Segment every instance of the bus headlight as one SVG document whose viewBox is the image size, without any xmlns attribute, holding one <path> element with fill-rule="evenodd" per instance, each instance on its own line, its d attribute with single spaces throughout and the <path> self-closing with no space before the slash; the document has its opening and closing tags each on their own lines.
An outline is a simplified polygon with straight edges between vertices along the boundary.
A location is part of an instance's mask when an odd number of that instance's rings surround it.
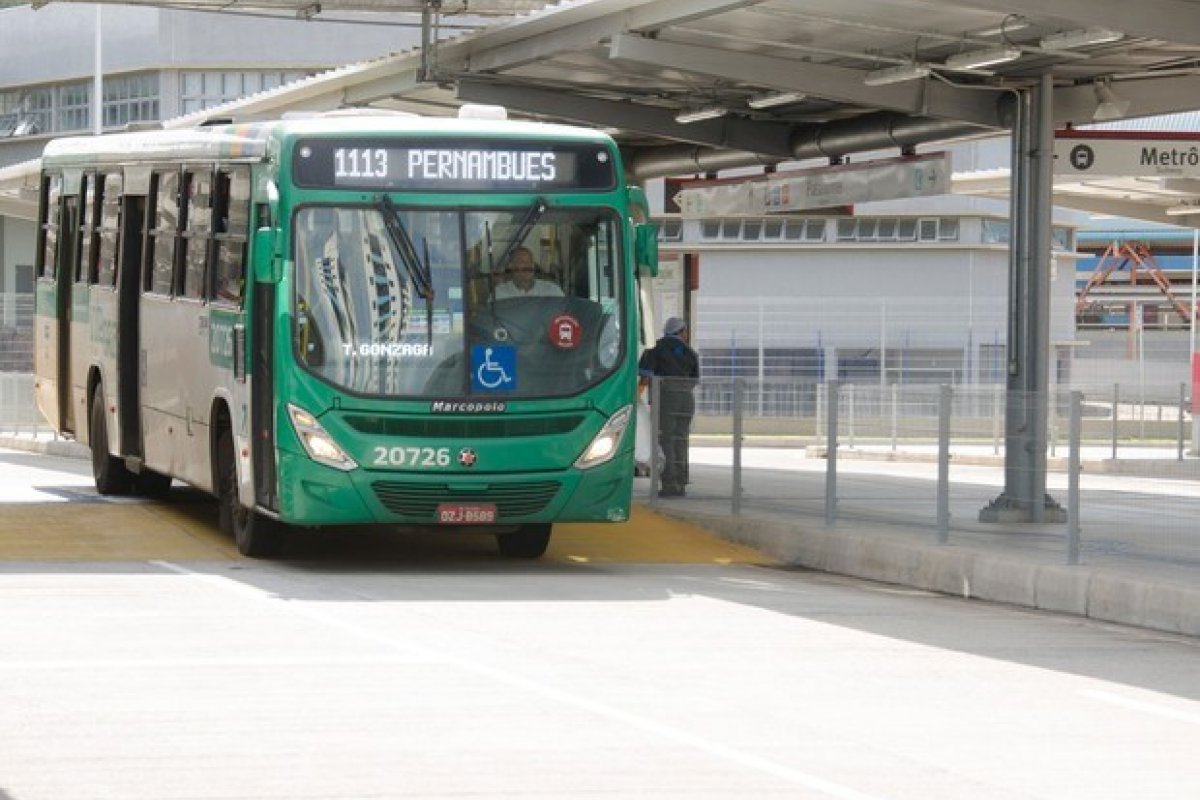
<svg viewBox="0 0 1200 800">
<path fill-rule="evenodd" d="M 619 325 L 615 315 L 609 315 L 602 328 L 597 347 L 597 360 L 601 368 L 609 371 L 616 363 L 621 346 Z"/>
<path fill-rule="evenodd" d="M 588 469 L 607 462 L 616 454 L 621 438 L 632 417 L 632 406 L 626 406 L 613 414 L 575 463 L 576 468 Z"/>
<path fill-rule="evenodd" d="M 313 415 L 302 409 L 289 403 L 287 408 L 294 430 L 310 458 L 317 462 L 347 472 L 357 467 L 357 463 L 338 446 L 320 424 Z"/>
</svg>

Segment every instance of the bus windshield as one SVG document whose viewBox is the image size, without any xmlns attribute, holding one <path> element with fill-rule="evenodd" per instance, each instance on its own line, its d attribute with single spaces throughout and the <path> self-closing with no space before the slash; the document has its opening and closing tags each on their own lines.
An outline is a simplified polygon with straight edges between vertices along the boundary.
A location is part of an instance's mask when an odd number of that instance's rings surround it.
<svg viewBox="0 0 1200 800">
<path fill-rule="evenodd" d="M 620 226 L 613 208 L 550 208 L 540 201 L 517 209 L 407 208 L 381 202 L 368 206 L 305 206 L 296 211 L 294 234 L 295 263 L 293 345 L 297 361 L 324 381 L 357 395 L 397 398 L 525 398 L 564 396 L 577 393 L 615 370 L 623 349 Z"/>
</svg>

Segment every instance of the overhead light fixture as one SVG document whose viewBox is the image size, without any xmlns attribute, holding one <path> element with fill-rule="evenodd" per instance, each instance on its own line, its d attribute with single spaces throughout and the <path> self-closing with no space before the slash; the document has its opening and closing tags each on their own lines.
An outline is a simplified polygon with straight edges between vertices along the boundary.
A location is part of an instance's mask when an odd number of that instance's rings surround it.
<svg viewBox="0 0 1200 800">
<path fill-rule="evenodd" d="M 1039 45 L 1042 49 L 1051 50 L 1066 50 L 1094 45 L 1104 44 L 1120 40 L 1124 37 L 1123 33 L 1109 29 L 1098 27 L 1090 27 L 1088 28 L 1065 31 L 1049 35 L 1041 39 Z"/>
<path fill-rule="evenodd" d="M 1031 25 L 1026 18 L 1016 14 L 1009 14 L 1000 24 L 971 32 L 971 36 L 980 37 L 1002 35 L 1027 28 Z"/>
<path fill-rule="evenodd" d="M 675 118 L 676 122 L 680 124 L 689 124 L 722 117 L 729 111 L 723 107 L 716 106 L 686 110 L 677 114 Z"/>
<path fill-rule="evenodd" d="M 805 93 L 795 92 L 783 92 L 760 95 L 750 98 L 746 104 L 752 109 L 763 109 L 786 104 L 798 102 L 806 97 Z"/>
<path fill-rule="evenodd" d="M 1100 121 L 1121 119 L 1126 116 L 1131 105 L 1131 101 L 1120 98 L 1112 88 L 1108 80 L 1094 83 L 1094 89 L 1098 104 L 1093 114 L 1093 120 Z"/>
<path fill-rule="evenodd" d="M 927 77 L 930 73 L 930 66 L 923 64 L 909 63 L 876 70 L 868 72 L 864 78 L 864 83 L 869 86 L 879 86 L 921 79 Z"/>
<path fill-rule="evenodd" d="M 1016 47 L 1007 46 L 960 53 L 947 58 L 944 63 L 945 68 L 966 70 L 980 68 L 1013 61 L 1021 57 L 1022 51 Z"/>
</svg>

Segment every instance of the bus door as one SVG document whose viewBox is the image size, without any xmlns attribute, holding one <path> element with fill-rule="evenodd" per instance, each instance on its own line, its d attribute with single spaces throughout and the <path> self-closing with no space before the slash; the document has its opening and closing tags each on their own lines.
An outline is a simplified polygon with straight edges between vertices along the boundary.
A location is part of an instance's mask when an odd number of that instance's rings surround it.
<svg viewBox="0 0 1200 800">
<path fill-rule="evenodd" d="M 72 291 L 75 279 L 79 234 L 79 198 L 75 196 L 63 196 L 59 230 L 60 237 L 56 258 L 56 311 L 58 343 L 56 373 L 58 417 L 58 430 L 72 433 L 75 429 L 72 400 L 71 346 Z"/>
<path fill-rule="evenodd" d="M 122 200 L 120 220 L 120 248 L 118 274 L 117 354 L 117 393 L 119 413 L 120 451 L 121 455 L 139 457 L 143 456 L 139 405 L 140 361 L 140 324 L 139 303 L 141 291 L 143 266 L 143 233 L 145 226 L 147 200 L 145 196 L 126 195 Z"/>
</svg>

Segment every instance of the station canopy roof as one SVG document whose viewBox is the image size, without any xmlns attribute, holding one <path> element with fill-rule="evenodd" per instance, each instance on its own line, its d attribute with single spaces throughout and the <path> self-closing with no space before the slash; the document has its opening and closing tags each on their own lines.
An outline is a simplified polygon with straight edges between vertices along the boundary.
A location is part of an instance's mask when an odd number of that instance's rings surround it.
<svg viewBox="0 0 1200 800">
<path fill-rule="evenodd" d="M 504 105 L 515 116 L 604 127 L 621 143 L 632 178 L 688 174 L 884 150 L 907 151 L 919 144 L 1005 132 L 1012 122 L 1015 89 L 1053 75 L 1055 127 L 1189 111 L 1200 103 L 1200 0 L 824 0 L 573 0 L 549 5 L 516 0 L 139 0 L 134 5 L 295 15 L 317 21 L 336 12 L 414 12 L 430 22 L 429 46 L 341 68 L 188 117 L 167 120 L 165 127 L 190 127 L 212 117 L 263 118 L 289 111 L 371 106 L 449 116 L 465 101 Z M 483 28 L 451 38 L 436 38 L 463 15 L 486 20 Z M 1156 200 L 1153 191 L 1144 198 L 1154 220 L 1179 196 Z M 0 189 L 24 182 L 20 166 L 0 170 Z M 1133 211 L 1144 199 L 1124 191 L 1120 196 Z"/>
</svg>

